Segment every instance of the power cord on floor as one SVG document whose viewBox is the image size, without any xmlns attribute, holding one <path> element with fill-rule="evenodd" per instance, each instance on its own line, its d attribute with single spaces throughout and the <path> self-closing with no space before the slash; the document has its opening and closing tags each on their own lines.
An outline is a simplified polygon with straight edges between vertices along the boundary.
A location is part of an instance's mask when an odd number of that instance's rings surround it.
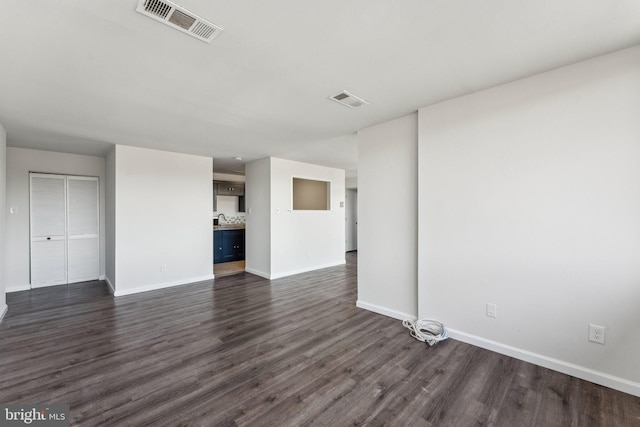
<svg viewBox="0 0 640 427">
<path fill-rule="evenodd" d="M 409 330 L 412 337 L 431 346 L 450 337 L 449 333 L 441 322 L 429 319 L 421 319 L 414 321 L 408 319 L 403 321 L 403 326 Z"/>
</svg>

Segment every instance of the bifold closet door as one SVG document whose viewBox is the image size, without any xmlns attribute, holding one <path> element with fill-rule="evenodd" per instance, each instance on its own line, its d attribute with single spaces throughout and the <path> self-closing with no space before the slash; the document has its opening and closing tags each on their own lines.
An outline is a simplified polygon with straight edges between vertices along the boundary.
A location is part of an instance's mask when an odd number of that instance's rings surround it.
<svg viewBox="0 0 640 427">
<path fill-rule="evenodd" d="M 99 279 L 99 187 L 98 178 L 31 173 L 30 177 L 31 185 L 31 288 L 95 280 Z"/>
<path fill-rule="evenodd" d="M 72 283 L 93 280 L 97 280 L 99 276 L 99 226 L 98 197 L 98 179 L 94 177 L 82 177 L 68 176 L 67 181 L 67 193 L 68 197 L 67 210 L 67 236 L 68 258 L 67 265 L 68 283 Z"/>
<path fill-rule="evenodd" d="M 66 177 L 59 175 L 30 174 L 31 195 L 30 206 L 31 216 L 30 220 L 31 234 L 31 284 L 33 288 L 67 283 L 66 212 Z"/>
</svg>

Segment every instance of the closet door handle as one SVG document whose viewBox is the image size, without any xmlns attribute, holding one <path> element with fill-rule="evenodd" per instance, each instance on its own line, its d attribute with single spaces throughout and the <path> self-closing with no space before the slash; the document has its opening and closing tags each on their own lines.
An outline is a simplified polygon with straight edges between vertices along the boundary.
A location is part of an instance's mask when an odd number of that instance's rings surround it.
<svg viewBox="0 0 640 427">
<path fill-rule="evenodd" d="M 51 237 L 47 237 L 46 240 L 51 240 Z"/>
</svg>

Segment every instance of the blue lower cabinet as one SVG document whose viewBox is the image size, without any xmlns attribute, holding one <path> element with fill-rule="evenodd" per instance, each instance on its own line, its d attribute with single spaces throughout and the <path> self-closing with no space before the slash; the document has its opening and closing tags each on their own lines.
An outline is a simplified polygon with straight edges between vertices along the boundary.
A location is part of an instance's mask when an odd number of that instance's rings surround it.
<svg viewBox="0 0 640 427">
<path fill-rule="evenodd" d="M 224 262 L 223 259 L 223 244 L 222 237 L 223 231 L 214 231 L 214 248 L 213 246 L 214 254 L 214 264 Z"/>
<path fill-rule="evenodd" d="M 241 260 L 245 259 L 245 229 L 230 229 L 228 230 L 220 230 L 214 231 L 214 263 L 228 262 Z"/>
</svg>

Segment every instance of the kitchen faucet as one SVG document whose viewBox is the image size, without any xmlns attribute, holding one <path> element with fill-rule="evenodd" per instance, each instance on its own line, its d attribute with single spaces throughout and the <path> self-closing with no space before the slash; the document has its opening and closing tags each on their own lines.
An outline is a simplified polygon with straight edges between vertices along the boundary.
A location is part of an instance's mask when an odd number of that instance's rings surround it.
<svg viewBox="0 0 640 427">
<path fill-rule="evenodd" d="M 221 213 L 217 215 L 218 222 L 220 222 L 220 218 L 221 216 L 223 217 L 225 222 L 227 222 L 227 219 L 225 215 L 223 214 L 225 213 Z"/>
</svg>

